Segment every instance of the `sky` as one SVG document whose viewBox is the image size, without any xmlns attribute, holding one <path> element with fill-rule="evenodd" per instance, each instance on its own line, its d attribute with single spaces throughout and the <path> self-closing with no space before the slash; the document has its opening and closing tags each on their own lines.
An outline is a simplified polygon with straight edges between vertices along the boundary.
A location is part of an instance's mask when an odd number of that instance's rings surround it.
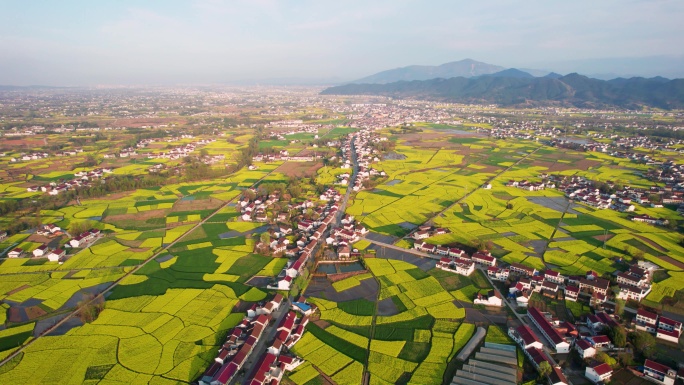
<svg viewBox="0 0 684 385">
<path fill-rule="evenodd" d="M 99 1 L 5 0 L 0 3 L 0 84 L 74 86 L 152 84 L 206 84 L 283 79 L 305 79 L 310 81 L 339 82 L 360 78 L 380 71 L 414 64 L 433 65 L 469 58 L 506 67 L 533 68 L 570 72 L 576 68 L 586 73 L 631 73 L 651 76 L 667 70 L 655 67 L 684 57 L 684 1 L 678 0 L 531 0 L 431 1 L 397 0 L 386 1 L 268 0 L 178 0 Z"/>
</svg>

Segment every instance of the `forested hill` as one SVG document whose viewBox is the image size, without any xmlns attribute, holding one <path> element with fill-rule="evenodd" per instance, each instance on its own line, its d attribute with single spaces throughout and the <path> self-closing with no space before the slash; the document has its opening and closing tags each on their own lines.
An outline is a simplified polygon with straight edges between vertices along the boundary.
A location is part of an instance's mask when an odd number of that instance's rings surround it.
<svg viewBox="0 0 684 385">
<path fill-rule="evenodd" d="M 379 95 L 400 98 L 411 98 L 466 103 L 491 103 L 504 106 L 543 105 L 558 105 L 594 108 L 615 106 L 631 109 L 638 109 L 645 106 L 666 109 L 684 109 L 684 79 L 669 80 L 661 77 L 651 78 L 619 78 L 607 81 L 595 79 L 573 73 L 560 77 L 541 77 L 537 78 L 494 76 L 482 76 L 475 78 L 456 77 L 447 79 L 440 78 L 420 81 L 402 81 L 385 84 L 350 84 L 328 88 L 322 91 L 322 95 Z"/>
</svg>

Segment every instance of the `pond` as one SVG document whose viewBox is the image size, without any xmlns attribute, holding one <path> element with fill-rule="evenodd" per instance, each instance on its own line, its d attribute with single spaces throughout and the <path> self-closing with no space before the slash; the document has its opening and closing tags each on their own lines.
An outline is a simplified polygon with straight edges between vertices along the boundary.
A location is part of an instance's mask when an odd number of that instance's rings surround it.
<svg viewBox="0 0 684 385">
<path fill-rule="evenodd" d="M 361 264 L 360 262 L 352 262 L 354 263 L 342 264 L 338 264 L 339 269 L 342 273 L 346 273 L 351 272 L 364 270 L 364 268 Z"/>
<path fill-rule="evenodd" d="M 321 273 L 330 274 L 345 273 L 359 271 L 364 270 L 364 268 L 358 260 L 357 262 L 341 263 L 323 263 L 319 264 L 317 268 L 317 272 Z"/>
<path fill-rule="evenodd" d="M 319 264 L 317 270 L 317 272 L 328 274 L 334 274 L 337 272 L 336 268 L 334 264 Z"/>
</svg>

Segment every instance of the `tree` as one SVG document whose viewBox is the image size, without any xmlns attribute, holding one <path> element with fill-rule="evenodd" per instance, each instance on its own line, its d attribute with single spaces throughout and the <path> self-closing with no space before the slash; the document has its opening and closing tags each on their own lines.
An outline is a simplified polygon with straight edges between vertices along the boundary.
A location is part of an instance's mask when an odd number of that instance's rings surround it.
<svg viewBox="0 0 684 385">
<path fill-rule="evenodd" d="M 548 361 L 544 361 L 539 364 L 539 368 L 538 370 L 540 377 L 544 378 L 548 376 L 552 371 L 552 368 Z"/>
<path fill-rule="evenodd" d="M 640 352 L 646 357 L 650 357 L 653 353 L 656 346 L 656 341 L 654 337 L 650 333 L 643 331 L 637 331 L 630 334 L 630 339 L 635 349 Z"/>
<path fill-rule="evenodd" d="M 79 317 L 83 323 L 88 323 L 92 322 L 97 319 L 98 315 L 104 308 L 104 302 L 100 296 L 97 300 L 94 294 L 90 293 L 83 295 L 83 299 L 77 303 L 77 309 Z"/>
<path fill-rule="evenodd" d="M 614 345 L 621 348 L 625 346 L 627 341 L 627 335 L 625 330 L 621 325 L 617 325 L 609 328 L 608 333 L 609 338 L 612 340 Z"/>
<path fill-rule="evenodd" d="M 600 351 L 599 351 L 595 353 L 594 359 L 600 362 L 605 363 L 612 367 L 614 367 L 617 365 L 617 361 L 604 352 Z"/>
<path fill-rule="evenodd" d="M 616 314 L 621 317 L 623 316 L 625 305 L 625 300 L 621 299 L 616 299 L 615 302 L 615 314 Z M 624 334 L 624 329 L 622 329 L 622 330 Z M 625 338 L 626 340 L 626 336 L 625 334 Z"/>
</svg>

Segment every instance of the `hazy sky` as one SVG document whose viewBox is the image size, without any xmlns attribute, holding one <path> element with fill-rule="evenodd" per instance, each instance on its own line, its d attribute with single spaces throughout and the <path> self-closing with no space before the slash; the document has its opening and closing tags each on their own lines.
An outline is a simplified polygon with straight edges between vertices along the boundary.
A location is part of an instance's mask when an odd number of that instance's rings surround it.
<svg viewBox="0 0 684 385">
<path fill-rule="evenodd" d="M 508 67 L 537 67 L 566 60 L 684 54 L 684 0 L 538 0 L 420 1 L 402 0 L 380 1 L 286 1 L 264 0 L 225 1 L 215 0 L 177 1 L 173 0 L 139 1 L 3 0 L 0 4 L 0 84 L 85 85 L 108 84 L 215 83 L 249 79 L 289 78 L 334 78 L 350 80 L 384 70 L 412 64 L 436 64 L 468 58 Z"/>
</svg>

